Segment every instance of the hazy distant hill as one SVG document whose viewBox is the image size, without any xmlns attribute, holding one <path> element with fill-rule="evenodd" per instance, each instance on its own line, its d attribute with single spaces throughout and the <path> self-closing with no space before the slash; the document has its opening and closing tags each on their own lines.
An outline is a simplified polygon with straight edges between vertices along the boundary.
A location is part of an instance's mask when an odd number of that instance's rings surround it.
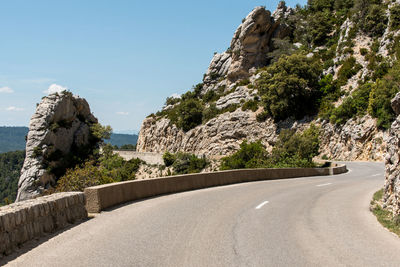
<svg viewBox="0 0 400 267">
<path fill-rule="evenodd" d="M 24 150 L 25 148 L 25 136 L 27 135 L 28 131 L 28 127 L 0 127 L 0 153 L 19 150 Z"/>
<path fill-rule="evenodd" d="M 124 134 L 114 134 L 114 132 L 111 136 L 110 140 L 106 140 L 106 143 L 110 143 L 111 145 L 115 145 L 119 146 L 119 147 L 123 145 L 130 144 L 134 145 L 137 143 L 138 135 Z"/>
<path fill-rule="evenodd" d="M 19 150 L 24 150 L 26 145 L 25 141 L 25 137 L 28 132 L 28 127 L 10 127 L 0 126 L 0 153 Z M 137 141 L 138 136 L 129 134 L 116 134 L 112 133 L 110 140 L 106 140 L 106 143 L 110 143 L 110 144 L 119 146 L 127 144 L 131 144 L 135 145 Z"/>
</svg>

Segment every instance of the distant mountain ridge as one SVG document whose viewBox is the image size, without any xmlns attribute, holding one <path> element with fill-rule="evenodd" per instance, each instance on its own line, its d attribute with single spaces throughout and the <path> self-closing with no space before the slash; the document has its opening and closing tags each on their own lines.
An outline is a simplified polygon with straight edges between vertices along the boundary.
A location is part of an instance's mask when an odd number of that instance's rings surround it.
<svg viewBox="0 0 400 267">
<path fill-rule="evenodd" d="M 3 153 L 11 151 L 24 150 L 26 145 L 25 140 L 26 135 L 28 134 L 29 128 L 24 126 L 18 127 L 0 126 L 0 153 Z M 113 133 L 110 139 L 105 141 L 110 144 L 119 146 L 129 144 L 135 145 L 138 139 L 138 135 L 124 134 L 115 134 Z"/>
</svg>

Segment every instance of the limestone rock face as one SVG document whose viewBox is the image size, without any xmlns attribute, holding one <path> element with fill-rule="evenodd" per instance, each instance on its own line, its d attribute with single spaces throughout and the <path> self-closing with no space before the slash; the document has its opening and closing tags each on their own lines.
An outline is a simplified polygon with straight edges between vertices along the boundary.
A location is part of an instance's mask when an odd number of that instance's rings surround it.
<svg viewBox="0 0 400 267">
<path fill-rule="evenodd" d="M 252 142 L 260 140 L 269 150 L 277 139 L 281 128 L 303 129 L 307 127 L 310 120 L 307 119 L 300 121 L 287 120 L 276 124 L 270 118 L 264 122 L 259 122 L 255 119 L 257 113 L 249 111 L 243 111 L 239 108 L 235 111 L 222 114 L 206 123 L 186 132 L 179 129 L 174 125 L 171 125 L 169 119 L 164 118 L 158 119 L 149 117 L 144 120 L 139 135 L 137 146 L 138 152 L 158 152 L 162 153 L 166 151 L 175 152 L 182 151 L 211 156 L 220 155 L 228 155 L 233 153 L 238 150 L 240 145 L 245 139 Z"/>
<path fill-rule="evenodd" d="M 98 122 L 92 114 L 89 105 L 85 99 L 74 96 L 68 92 L 59 94 L 53 94 L 43 98 L 36 110 L 30 121 L 29 132 L 27 137 L 26 150 L 26 156 L 19 181 L 18 186 L 18 190 L 17 201 L 33 198 L 40 195 L 55 185 L 56 181 L 56 176 L 48 170 L 60 167 L 63 158 L 70 153 L 73 148 L 79 148 L 88 145 L 90 141 L 90 125 Z"/>
<path fill-rule="evenodd" d="M 223 84 L 215 86 L 220 78 L 227 76 L 230 82 L 234 82 L 239 79 L 248 78 L 251 74 L 250 69 L 255 69 L 267 65 L 268 61 L 267 53 L 271 51 L 271 38 L 285 38 L 289 33 L 286 26 L 280 23 L 281 19 L 286 18 L 292 13 L 292 9 L 285 6 L 284 2 L 280 2 L 277 9 L 271 16 L 271 12 L 262 7 L 257 7 L 244 19 L 242 23 L 235 32 L 229 50 L 221 54 L 217 53 L 214 56 L 204 77 L 203 82 L 205 86 L 205 91 L 212 89 L 216 89 Z"/>
<path fill-rule="evenodd" d="M 335 125 L 325 121 L 321 122 L 320 147 L 321 155 L 324 155 L 331 159 L 348 160 L 369 160 L 376 161 L 383 160 L 386 146 L 384 140 L 386 136 L 386 133 L 378 130 L 376 126 L 376 120 L 367 115 L 361 118 L 348 120 L 344 125 Z"/>
<path fill-rule="evenodd" d="M 241 25 L 237 29 L 231 42 L 232 60 L 228 72 L 228 79 L 232 81 L 242 78 L 247 78 L 249 75 L 249 68 L 265 66 L 268 62 L 267 53 L 270 52 L 270 44 L 271 38 L 277 36 L 276 30 L 279 26 L 279 22 L 276 22 L 269 11 L 262 7 L 257 7 L 247 16 Z"/>
<path fill-rule="evenodd" d="M 386 150 L 387 154 L 385 158 L 385 174 L 384 197 L 384 203 L 389 210 L 396 216 L 400 214 L 400 170 L 399 166 L 400 148 L 400 112 L 399 114 L 400 106 L 400 93 L 398 93 L 392 101 L 392 107 L 398 116 L 392 124 L 388 135 L 386 140 L 387 146 Z"/>
</svg>

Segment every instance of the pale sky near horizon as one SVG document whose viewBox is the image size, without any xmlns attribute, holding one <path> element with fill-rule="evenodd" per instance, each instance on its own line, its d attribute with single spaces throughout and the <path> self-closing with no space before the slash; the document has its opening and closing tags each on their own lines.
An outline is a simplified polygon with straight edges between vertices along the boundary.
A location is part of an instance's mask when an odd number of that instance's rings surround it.
<svg viewBox="0 0 400 267">
<path fill-rule="evenodd" d="M 48 92 L 65 88 L 78 95 L 87 99 L 95 116 L 105 125 L 111 125 L 115 132 L 137 132 L 144 118 L 151 113 L 160 110 L 168 96 L 185 93 L 194 85 L 200 82 L 212 58 L 214 52 L 223 52 L 228 48 L 234 32 L 243 19 L 254 7 L 263 5 L 273 12 L 279 1 L 255 1 L 221 0 L 185 1 L 87 0 L 52 1 L 48 0 L 14 0 L 12 1 L 0 1 L 0 35 L 3 39 L 0 43 L 0 126 L 27 126 L 36 106 Z M 286 1 L 287 5 L 293 7 L 297 3 L 304 5 L 306 0 Z"/>
</svg>

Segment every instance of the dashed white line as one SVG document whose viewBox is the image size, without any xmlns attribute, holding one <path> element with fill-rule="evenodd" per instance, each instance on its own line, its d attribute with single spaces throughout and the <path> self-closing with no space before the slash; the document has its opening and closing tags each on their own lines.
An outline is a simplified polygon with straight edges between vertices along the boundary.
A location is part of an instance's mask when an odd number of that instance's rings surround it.
<svg viewBox="0 0 400 267">
<path fill-rule="evenodd" d="M 263 202 L 256 207 L 255 208 L 255 209 L 259 209 L 263 207 L 265 204 L 269 203 L 269 201 L 265 201 Z"/>
<path fill-rule="evenodd" d="M 372 176 L 373 177 L 382 175 L 380 174 L 375 174 L 370 176 Z"/>
<path fill-rule="evenodd" d="M 315 185 L 318 187 L 327 186 L 333 184 L 331 183 L 324 183 L 326 184 Z"/>
</svg>

